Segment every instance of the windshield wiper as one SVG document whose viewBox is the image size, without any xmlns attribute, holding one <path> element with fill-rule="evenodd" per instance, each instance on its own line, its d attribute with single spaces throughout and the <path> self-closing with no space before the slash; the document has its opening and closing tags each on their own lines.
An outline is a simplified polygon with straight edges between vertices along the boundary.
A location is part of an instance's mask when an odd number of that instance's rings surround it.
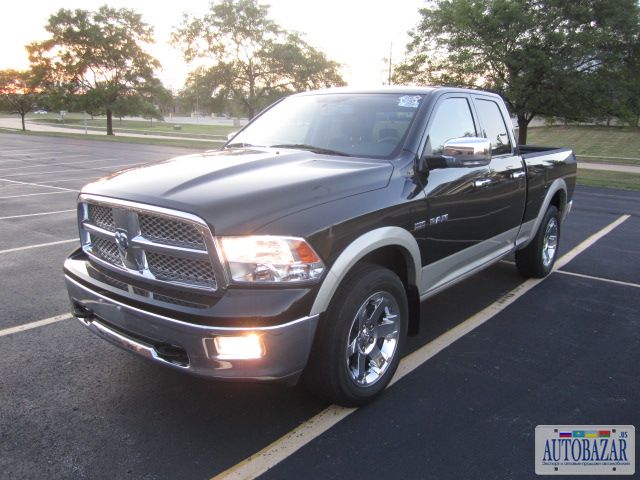
<svg viewBox="0 0 640 480">
<path fill-rule="evenodd" d="M 315 146 L 307 144 L 278 144 L 274 145 L 270 145 L 269 148 L 285 148 L 306 150 L 310 151 L 314 153 L 323 154 L 344 156 L 348 157 L 352 155 L 350 155 L 344 152 L 325 148 Z"/>
</svg>

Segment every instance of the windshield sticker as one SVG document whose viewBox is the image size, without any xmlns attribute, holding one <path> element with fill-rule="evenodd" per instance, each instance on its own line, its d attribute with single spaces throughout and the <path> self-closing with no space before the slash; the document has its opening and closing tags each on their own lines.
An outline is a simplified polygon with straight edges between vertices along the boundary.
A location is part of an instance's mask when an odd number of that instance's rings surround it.
<svg viewBox="0 0 640 480">
<path fill-rule="evenodd" d="M 414 96 L 407 95 L 399 97 L 398 102 L 398 106 L 402 107 L 411 108 L 417 108 L 419 105 L 419 103 L 422 98 L 422 96 L 418 95 Z"/>
</svg>

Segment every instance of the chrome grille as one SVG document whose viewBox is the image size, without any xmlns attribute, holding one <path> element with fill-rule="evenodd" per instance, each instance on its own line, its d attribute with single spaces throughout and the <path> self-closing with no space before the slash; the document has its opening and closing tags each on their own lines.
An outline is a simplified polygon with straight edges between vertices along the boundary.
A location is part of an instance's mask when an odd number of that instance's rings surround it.
<svg viewBox="0 0 640 480">
<path fill-rule="evenodd" d="M 146 298 L 151 298 L 160 302 L 168 303 L 193 308 L 203 309 L 208 307 L 206 304 L 199 303 L 182 298 L 176 298 L 168 294 L 160 293 L 154 290 L 148 290 L 133 286 L 132 286 L 109 275 L 99 270 L 94 267 L 90 266 L 87 270 L 90 277 L 98 281 L 106 284 L 123 291 L 131 293 Z M 164 289 L 159 290 L 164 291 Z"/>
<path fill-rule="evenodd" d="M 186 213 L 119 200 L 113 200 L 81 194 L 79 206 L 80 230 L 83 249 L 96 263 L 115 269 L 128 276 L 141 278 L 151 282 L 201 290 L 215 291 L 218 287 L 213 259 L 217 258 L 211 233 L 206 223 L 197 217 Z"/>
<path fill-rule="evenodd" d="M 150 252 L 148 252 L 146 256 L 148 264 L 148 268 L 155 277 L 162 280 L 177 282 L 182 282 L 197 285 L 217 287 L 215 277 L 210 262 L 206 262 L 197 260 L 179 258 L 172 256 Z"/>
<path fill-rule="evenodd" d="M 101 205 L 93 204 L 89 204 L 88 208 L 89 212 L 89 218 L 91 222 L 99 227 L 109 231 L 115 231 L 115 224 L 114 222 L 112 208 L 106 207 Z"/>
<path fill-rule="evenodd" d="M 111 264 L 115 265 L 122 266 L 122 261 L 116 243 L 113 241 L 91 235 L 91 251 L 97 256 Z"/>
<path fill-rule="evenodd" d="M 145 214 L 139 214 L 140 231 L 143 236 L 155 242 L 180 246 L 185 246 L 202 250 L 206 249 L 203 235 L 193 226 L 185 222 L 179 221 L 175 219 Z"/>
</svg>

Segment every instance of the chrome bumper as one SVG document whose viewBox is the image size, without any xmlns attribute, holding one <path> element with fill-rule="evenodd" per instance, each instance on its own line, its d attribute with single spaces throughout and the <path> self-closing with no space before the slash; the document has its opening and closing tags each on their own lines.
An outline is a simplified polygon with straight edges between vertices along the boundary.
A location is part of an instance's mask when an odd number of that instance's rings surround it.
<svg viewBox="0 0 640 480">
<path fill-rule="evenodd" d="M 189 323 L 150 312 L 121 303 L 92 290 L 66 275 L 65 279 L 75 316 L 91 331 L 117 346 L 163 365 L 201 376 L 223 379 L 268 380 L 293 379 L 303 370 L 309 355 L 319 316 L 304 317 L 281 325 L 251 328 L 212 327 Z M 264 355 L 259 359 L 224 360 L 217 358 L 213 340 L 217 336 L 246 335 L 257 334 L 263 346 Z"/>
</svg>

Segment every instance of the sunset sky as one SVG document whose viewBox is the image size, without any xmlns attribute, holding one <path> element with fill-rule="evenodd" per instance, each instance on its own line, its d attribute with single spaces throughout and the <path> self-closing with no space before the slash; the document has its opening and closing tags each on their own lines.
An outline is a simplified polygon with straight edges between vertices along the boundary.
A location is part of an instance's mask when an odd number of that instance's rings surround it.
<svg viewBox="0 0 640 480">
<path fill-rule="evenodd" d="M 271 17 L 284 28 L 303 32 L 310 43 L 326 53 L 330 58 L 344 64 L 343 75 L 351 86 L 367 86 L 380 85 L 387 75 L 382 58 L 388 56 L 391 42 L 393 42 L 393 57 L 396 62 L 402 57 L 407 39 L 406 32 L 418 23 L 418 10 L 425 2 L 420 0 L 322 0 L 311 2 L 300 0 L 273 0 L 265 3 L 271 4 Z M 28 60 L 24 45 L 32 41 L 46 38 L 44 27 L 49 16 L 60 8 L 79 8 L 93 10 L 104 4 L 105 0 L 27 0 L 22 2 L 11 2 L 6 4 L 0 17 L 0 69 L 9 68 L 23 69 L 28 67 Z M 160 2 L 156 0 L 109 0 L 108 5 L 118 8 L 125 7 L 134 9 L 143 15 L 143 20 L 155 27 L 156 43 L 149 51 L 163 64 L 163 70 L 157 73 L 167 87 L 177 90 L 181 88 L 187 73 L 192 68 L 182 60 L 182 54 L 168 44 L 169 35 L 173 28 L 180 23 L 183 12 L 202 15 L 207 9 L 208 2 L 204 0 L 182 0 L 174 2 Z"/>
</svg>

